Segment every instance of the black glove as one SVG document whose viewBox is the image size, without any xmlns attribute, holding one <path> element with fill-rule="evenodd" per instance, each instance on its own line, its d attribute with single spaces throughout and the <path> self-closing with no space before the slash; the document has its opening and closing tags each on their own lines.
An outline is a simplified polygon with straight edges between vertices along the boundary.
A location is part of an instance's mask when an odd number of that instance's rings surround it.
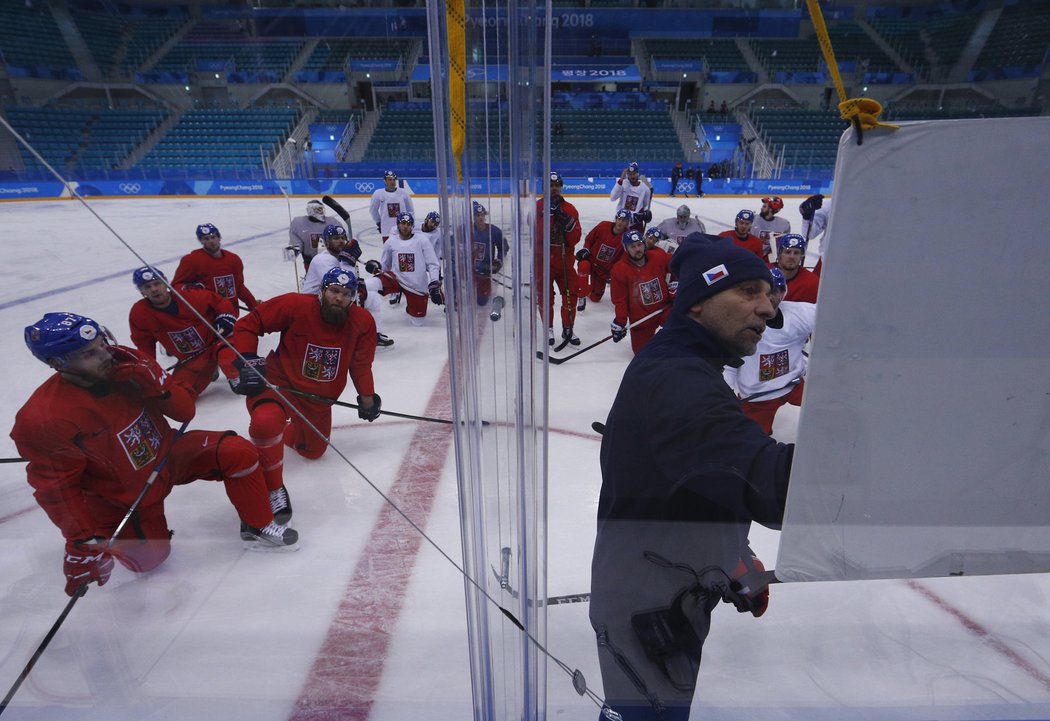
<svg viewBox="0 0 1050 721">
<path fill-rule="evenodd" d="M 441 283 L 438 279 L 430 282 L 428 286 L 431 301 L 436 305 L 444 305 L 445 301 L 444 295 L 441 287 Z"/>
<path fill-rule="evenodd" d="M 619 342 L 625 338 L 627 334 L 627 330 L 626 326 L 621 324 L 614 320 L 610 325 L 612 338 L 614 342 Z"/>
<path fill-rule="evenodd" d="M 362 396 L 357 395 L 358 415 L 360 419 L 372 422 L 379 417 L 381 410 L 381 399 L 378 393 L 372 394 L 373 404 L 370 408 L 366 409 L 361 405 L 362 400 Z"/>
<path fill-rule="evenodd" d="M 584 261 L 588 260 L 591 256 L 590 251 L 586 248 L 582 248 L 576 252 L 575 256 L 578 261 Z"/>
<path fill-rule="evenodd" d="M 645 209 L 634 213 L 634 218 L 639 220 L 644 223 L 649 223 L 652 219 L 652 213 L 650 209 Z"/>
<path fill-rule="evenodd" d="M 365 271 L 374 276 L 379 274 L 382 270 L 381 264 L 375 260 L 370 260 L 365 263 Z"/>
<path fill-rule="evenodd" d="M 381 232 L 382 228 L 382 226 L 381 222 L 377 221 L 376 224 L 376 229 Z"/>
<path fill-rule="evenodd" d="M 339 253 L 337 257 L 340 262 L 353 266 L 357 263 L 362 253 L 362 249 L 356 240 L 352 239 L 348 245 Z"/>
<path fill-rule="evenodd" d="M 499 258 L 494 258 L 491 262 L 491 273 L 495 274 L 501 270 L 502 266 L 502 262 Z"/>
<path fill-rule="evenodd" d="M 820 194 L 815 194 L 806 199 L 800 206 L 799 210 L 801 215 L 804 220 L 812 220 L 816 210 L 822 207 L 824 196 Z"/>
<path fill-rule="evenodd" d="M 216 316 L 214 323 L 221 337 L 226 338 L 233 332 L 236 321 L 236 319 L 232 314 L 226 313 L 222 313 Z"/>
<path fill-rule="evenodd" d="M 230 380 L 230 386 L 234 393 L 250 397 L 257 395 L 266 389 L 265 370 L 265 360 L 254 353 L 244 353 L 242 358 L 234 359 L 234 365 L 238 372 L 238 378 Z"/>
</svg>

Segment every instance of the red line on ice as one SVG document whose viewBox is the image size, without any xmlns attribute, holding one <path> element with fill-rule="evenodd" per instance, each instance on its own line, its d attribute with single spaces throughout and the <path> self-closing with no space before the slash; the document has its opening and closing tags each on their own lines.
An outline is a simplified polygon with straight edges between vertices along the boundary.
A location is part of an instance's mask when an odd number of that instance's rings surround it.
<svg viewBox="0 0 1050 721">
<path fill-rule="evenodd" d="M 929 589 L 914 580 L 910 579 L 904 582 L 915 591 L 959 621 L 966 629 L 978 637 L 995 651 L 1036 680 L 1045 688 L 1050 690 L 1050 677 L 994 635 L 982 625 Z"/>
<path fill-rule="evenodd" d="M 403 605 L 405 589 L 409 586 L 415 561 L 422 539 L 389 504 L 384 504 L 347 587 L 346 592 L 291 715 L 291 721 L 363 721 L 368 718 L 380 682 L 392 635 Z M 387 495 L 418 526 L 425 527 L 453 439 L 450 425 L 419 423 Z M 429 416 L 452 417 L 447 363 L 424 413 Z"/>
</svg>

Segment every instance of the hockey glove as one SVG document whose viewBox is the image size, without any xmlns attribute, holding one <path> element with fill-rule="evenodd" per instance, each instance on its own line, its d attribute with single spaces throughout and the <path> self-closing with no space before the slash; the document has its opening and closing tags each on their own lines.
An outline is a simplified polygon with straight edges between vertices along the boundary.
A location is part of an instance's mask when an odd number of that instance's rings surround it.
<svg viewBox="0 0 1050 721">
<path fill-rule="evenodd" d="M 367 298 L 368 294 L 367 288 L 364 283 L 358 283 L 358 304 L 363 307 Z"/>
<path fill-rule="evenodd" d="M 652 219 L 652 213 L 650 209 L 645 209 L 634 213 L 634 219 L 638 220 L 644 223 L 649 223 Z"/>
<path fill-rule="evenodd" d="M 233 332 L 236 321 L 236 319 L 232 314 L 224 313 L 215 317 L 215 326 L 221 337 L 226 338 Z"/>
<path fill-rule="evenodd" d="M 491 273 L 494 274 L 499 273 L 502 267 L 502 260 L 495 258 L 491 262 Z"/>
<path fill-rule="evenodd" d="M 382 223 L 377 221 L 376 224 L 376 230 L 380 232 L 381 234 L 382 228 Z"/>
<path fill-rule="evenodd" d="M 378 393 L 372 394 L 373 403 L 371 407 L 366 409 L 362 405 L 362 396 L 357 395 L 358 413 L 359 418 L 368 422 L 372 422 L 378 418 L 381 412 L 381 399 Z"/>
<path fill-rule="evenodd" d="M 576 252 L 575 256 L 578 261 L 587 261 L 591 256 L 590 251 L 586 248 L 582 248 Z"/>
<path fill-rule="evenodd" d="M 806 199 L 800 206 L 799 210 L 801 215 L 804 220 L 812 220 L 816 210 L 822 207 L 824 196 L 820 194 L 815 194 Z"/>
<path fill-rule="evenodd" d="M 351 239 L 347 246 L 338 254 L 338 261 L 355 267 L 362 253 L 362 249 L 355 239 Z"/>
<path fill-rule="evenodd" d="M 730 583 L 727 601 L 731 603 L 742 613 L 749 612 L 756 617 L 762 616 L 768 608 L 769 596 L 769 584 L 758 576 L 766 568 L 758 557 L 750 556 L 740 560 L 734 570 Z"/>
<path fill-rule="evenodd" d="M 378 275 L 382 271 L 382 267 L 379 261 L 374 260 L 370 260 L 365 263 L 365 271 L 372 275 Z"/>
<path fill-rule="evenodd" d="M 254 353 L 244 353 L 242 358 L 234 359 L 234 365 L 238 372 L 238 377 L 229 381 L 234 393 L 250 397 L 257 395 L 266 389 L 265 370 L 265 360 Z"/>
<path fill-rule="evenodd" d="M 610 324 L 611 333 L 613 341 L 617 343 L 623 340 L 627 334 L 627 328 L 615 320 Z"/>
<path fill-rule="evenodd" d="M 97 582 L 101 588 L 110 578 L 114 565 L 112 556 L 106 547 L 105 541 L 98 536 L 86 541 L 66 541 L 63 569 L 66 580 L 65 589 L 67 596 L 73 597 L 81 588 L 92 582 Z"/>
<path fill-rule="evenodd" d="M 428 288 L 431 302 L 432 302 L 436 305 L 444 305 L 445 301 L 444 294 L 439 280 L 429 282 Z"/>
<path fill-rule="evenodd" d="M 136 349 L 120 346 L 113 346 L 110 350 L 115 365 L 109 378 L 115 383 L 125 383 L 129 385 L 145 397 L 162 397 L 168 395 L 171 376 L 162 369 L 155 361 Z"/>
</svg>

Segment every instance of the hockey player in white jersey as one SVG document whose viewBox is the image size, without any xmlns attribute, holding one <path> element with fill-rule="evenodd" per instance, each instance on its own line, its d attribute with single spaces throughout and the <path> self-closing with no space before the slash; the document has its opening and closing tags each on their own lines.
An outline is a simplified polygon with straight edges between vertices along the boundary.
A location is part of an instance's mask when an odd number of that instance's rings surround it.
<svg viewBox="0 0 1050 721">
<path fill-rule="evenodd" d="M 323 246 L 325 250 L 316 255 L 308 270 L 301 289 L 301 293 L 316 294 L 320 292 L 324 276 L 331 269 L 338 266 L 354 271 L 358 275 L 357 263 L 362 251 L 360 244 L 354 238 L 349 238 L 342 226 L 333 223 L 325 227 L 323 235 Z M 375 322 L 377 333 L 377 345 L 383 347 L 392 346 L 394 341 L 382 333 L 380 310 L 380 296 L 378 292 L 372 293 L 366 288 L 360 301 L 361 306 L 370 312 Z"/>
<path fill-rule="evenodd" d="M 439 263 L 430 241 L 414 231 L 414 218 L 411 213 L 403 212 L 396 217 L 398 234 L 390 237 L 384 247 L 379 261 L 369 261 L 366 265 L 366 270 L 379 278 L 382 285 L 381 294 L 399 293 L 403 292 L 406 299 L 406 310 L 413 326 L 422 326 L 427 313 L 428 299 L 436 305 L 444 305 L 444 296 L 441 286 Z"/>
<path fill-rule="evenodd" d="M 327 225 L 340 225 L 339 221 L 336 217 L 325 214 L 324 206 L 321 201 L 315 199 L 307 202 L 306 207 L 306 215 L 295 217 L 289 227 L 289 247 L 297 249 L 303 260 L 304 266 L 308 269 L 313 259 L 324 247 L 322 236 Z M 352 228 L 347 220 L 347 236 L 353 237 Z"/>
<path fill-rule="evenodd" d="M 692 217 L 690 208 L 683 204 L 677 208 L 675 217 L 664 220 L 657 226 L 664 236 L 677 246 L 689 235 L 695 233 L 707 233 L 704 225 L 698 218 Z"/>
<path fill-rule="evenodd" d="M 822 260 L 827 251 L 829 240 L 828 236 L 821 237 L 828 225 L 831 209 L 830 204 L 824 204 L 824 195 L 816 194 L 806 199 L 800 206 L 799 210 L 803 220 L 800 234 L 809 242 L 820 237 L 818 259 L 813 269 L 814 274 L 820 275 L 822 268 Z M 810 255 L 814 254 L 811 248 Z"/>
<path fill-rule="evenodd" d="M 778 268 L 772 268 L 773 288 L 770 298 L 777 314 L 766 322 L 766 328 L 760 339 L 755 354 L 743 358 L 743 364 L 738 369 L 727 365 L 723 374 L 727 383 L 740 397 L 744 413 L 757 422 L 768 434 L 772 433 L 773 420 L 779 408 L 785 404 L 801 406 L 807 362 L 803 349 L 814 329 L 816 305 L 812 303 L 784 301 L 787 290 L 787 282 Z"/>
<path fill-rule="evenodd" d="M 625 209 L 633 213 L 630 230 L 644 231 L 646 223 L 652 221 L 652 215 L 650 207 L 652 196 L 652 189 L 650 184 L 641 176 L 640 167 L 637 162 L 631 162 L 622 172 L 620 177 L 614 185 L 610 193 L 610 200 L 617 203 L 616 210 Z"/>
<path fill-rule="evenodd" d="M 410 194 L 405 188 L 399 187 L 397 174 L 391 169 L 384 172 L 384 187 L 378 189 L 373 193 L 370 204 L 370 214 L 385 243 L 389 237 L 397 235 L 396 220 L 399 214 L 403 212 L 414 214 L 414 205 Z"/>
<path fill-rule="evenodd" d="M 425 217 L 423 221 L 416 226 L 415 232 L 423 236 L 431 242 L 440 265 L 443 267 L 443 249 L 439 230 L 441 222 L 440 214 L 436 211 L 430 211 Z"/>
<path fill-rule="evenodd" d="M 775 216 L 784 208 L 784 201 L 777 196 L 763 198 L 760 212 L 753 222 L 751 233 L 756 236 L 762 241 L 764 257 L 771 262 L 775 262 L 776 237 L 792 232 L 789 220 Z"/>
</svg>

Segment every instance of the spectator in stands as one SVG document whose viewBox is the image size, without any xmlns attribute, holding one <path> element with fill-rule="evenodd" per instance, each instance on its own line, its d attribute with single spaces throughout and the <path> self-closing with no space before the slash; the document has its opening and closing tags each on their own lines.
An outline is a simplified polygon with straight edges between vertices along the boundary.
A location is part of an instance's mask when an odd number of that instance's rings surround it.
<svg viewBox="0 0 1050 721">
<path fill-rule="evenodd" d="M 719 113 L 725 116 L 728 116 L 729 112 L 726 101 L 724 99 L 721 103 L 719 110 Z"/>
<path fill-rule="evenodd" d="M 713 99 L 712 99 L 707 109 L 707 113 L 712 115 L 716 113 L 716 109 L 715 104 Z"/>
</svg>

